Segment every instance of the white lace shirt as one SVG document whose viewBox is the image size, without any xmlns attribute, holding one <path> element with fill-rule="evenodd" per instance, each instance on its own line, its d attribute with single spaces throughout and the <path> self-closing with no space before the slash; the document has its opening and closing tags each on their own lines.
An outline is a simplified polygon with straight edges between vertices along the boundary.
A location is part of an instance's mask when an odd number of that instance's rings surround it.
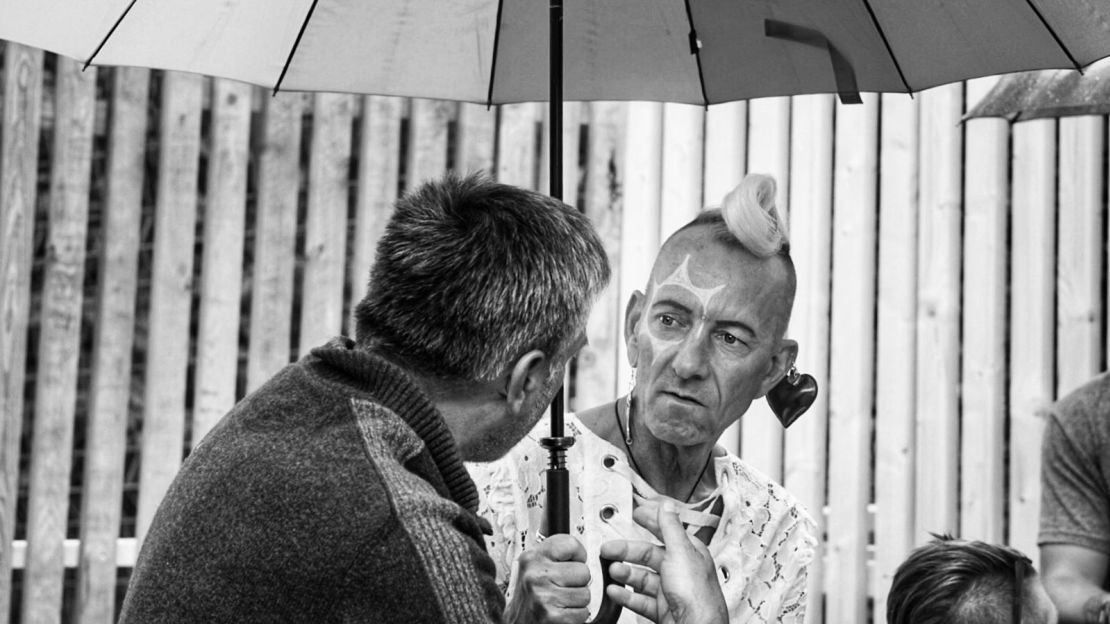
<svg viewBox="0 0 1110 624">
<path fill-rule="evenodd" d="M 807 569 L 816 556 L 816 525 L 798 501 L 783 488 L 732 454 L 726 453 L 713 459 L 718 488 L 709 498 L 720 496 L 723 505 L 719 522 L 709 544 L 732 623 L 804 622 Z M 591 571 L 591 612 L 595 612 L 601 600 L 600 566 L 597 559 L 601 543 L 613 539 L 645 539 L 658 542 L 647 531 L 632 522 L 633 481 L 638 481 L 637 492 L 650 500 L 660 496 L 633 474 L 623 451 L 591 432 L 571 413 L 565 417 L 566 432 L 577 440 L 568 451 L 566 464 L 570 477 L 570 532 L 585 545 Z M 508 594 L 514 584 L 518 554 L 542 541 L 548 453 L 538 442 L 549 434 L 550 424 L 546 417 L 507 456 L 495 462 L 467 465 L 482 497 L 478 512 L 492 523 L 494 532 L 486 541 L 497 568 L 497 581 Z M 619 621 L 625 624 L 644 620 L 625 610 Z M 705 507 L 708 501 L 693 501 L 689 507 Z"/>
</svg>

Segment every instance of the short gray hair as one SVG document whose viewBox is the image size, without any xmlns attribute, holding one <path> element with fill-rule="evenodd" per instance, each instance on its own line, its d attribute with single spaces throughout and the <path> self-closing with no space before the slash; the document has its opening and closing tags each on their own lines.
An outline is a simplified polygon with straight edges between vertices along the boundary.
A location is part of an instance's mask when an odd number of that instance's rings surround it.
<svg viewBox="0 0 1110 624">
<path fill-rule="evenodd" d="M 379 243 L 367 293 L 355 310 L 357 342 L 379 349 L 417 373 L 458 381 L 492 381 L 510 364 L 529 350 L 539 349 L 551 358 L 563 354 L 584 324 L 595 297 L 607 284 L 611 273 L 605 249 L 588 220 L 574 208 L 543 194 L 496 182 L 481 174 L 462 177 L 450 174 L 440 180 L 430 181 L 399 199 Z"/>
</svg>

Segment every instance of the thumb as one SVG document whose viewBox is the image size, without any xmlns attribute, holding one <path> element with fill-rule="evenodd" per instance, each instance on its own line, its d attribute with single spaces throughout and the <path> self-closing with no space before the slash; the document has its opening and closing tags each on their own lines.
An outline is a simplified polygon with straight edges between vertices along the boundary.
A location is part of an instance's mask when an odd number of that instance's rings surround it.
<svg viewBox="0 0 1110 624">
<path fill-rule="evenodd" d="M 682 549 L 690 545 L 672 501 L 663 501 L 658 507 L 656 520 L 658 524 L 660 536 L 666 548 Z"/>
</svg>

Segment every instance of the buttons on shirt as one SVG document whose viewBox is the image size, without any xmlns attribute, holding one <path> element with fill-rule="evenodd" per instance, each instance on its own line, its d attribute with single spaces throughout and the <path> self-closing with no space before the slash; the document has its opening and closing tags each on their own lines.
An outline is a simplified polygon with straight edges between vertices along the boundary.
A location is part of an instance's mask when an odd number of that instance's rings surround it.
<svg viewBox="0 0 1110 624">
<path fill-rule="evenodd" d="M 603 456 L 602 461 L 603 466 L 608 469 L 612 469 L 616 465 L 617 461 L 617 457 L 611 454 L 607 454 Z"/>
<path fill-rule="evenodd" d="M 616 506 L 609 504 L 611 505 L 605 505 L 600 509 L 599 514 L 600 517 L 603 522 L 607 522 L 617 513 L 618 509 Z"/>
<path fill-rule="evenodd" d="M 728 583 L 730 578 L 730 573 L 727 567 L 721 565 L 719 568 L 720 575 L 723 583 Z"/>
</svg>

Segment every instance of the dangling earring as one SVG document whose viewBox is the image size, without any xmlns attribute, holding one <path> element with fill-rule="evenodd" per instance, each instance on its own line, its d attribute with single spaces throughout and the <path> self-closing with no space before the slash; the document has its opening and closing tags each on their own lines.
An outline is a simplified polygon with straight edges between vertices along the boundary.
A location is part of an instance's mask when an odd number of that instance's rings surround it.
<svg viewBox="0 0 1110 624">
<path fill-rule="evenodd" d="M 793 423 L 812 405 L 818 395 L 818 386 L 816 381 L 811 375 L 799 372 L 792 362 L 787 373 L 766 395 L 767 402 L 784 428 L 788 428 Z"/>
<path fill-rule="evenodd" d="M 636 382 L 636 368 L 632 367 L 628 393 L 626 396 L 626 409 L 625 432 L 625 444 L 632 445 L 631 422 L 633 409 L 632 408 L 632 398 L 633 392 Z"/>
</svg>

